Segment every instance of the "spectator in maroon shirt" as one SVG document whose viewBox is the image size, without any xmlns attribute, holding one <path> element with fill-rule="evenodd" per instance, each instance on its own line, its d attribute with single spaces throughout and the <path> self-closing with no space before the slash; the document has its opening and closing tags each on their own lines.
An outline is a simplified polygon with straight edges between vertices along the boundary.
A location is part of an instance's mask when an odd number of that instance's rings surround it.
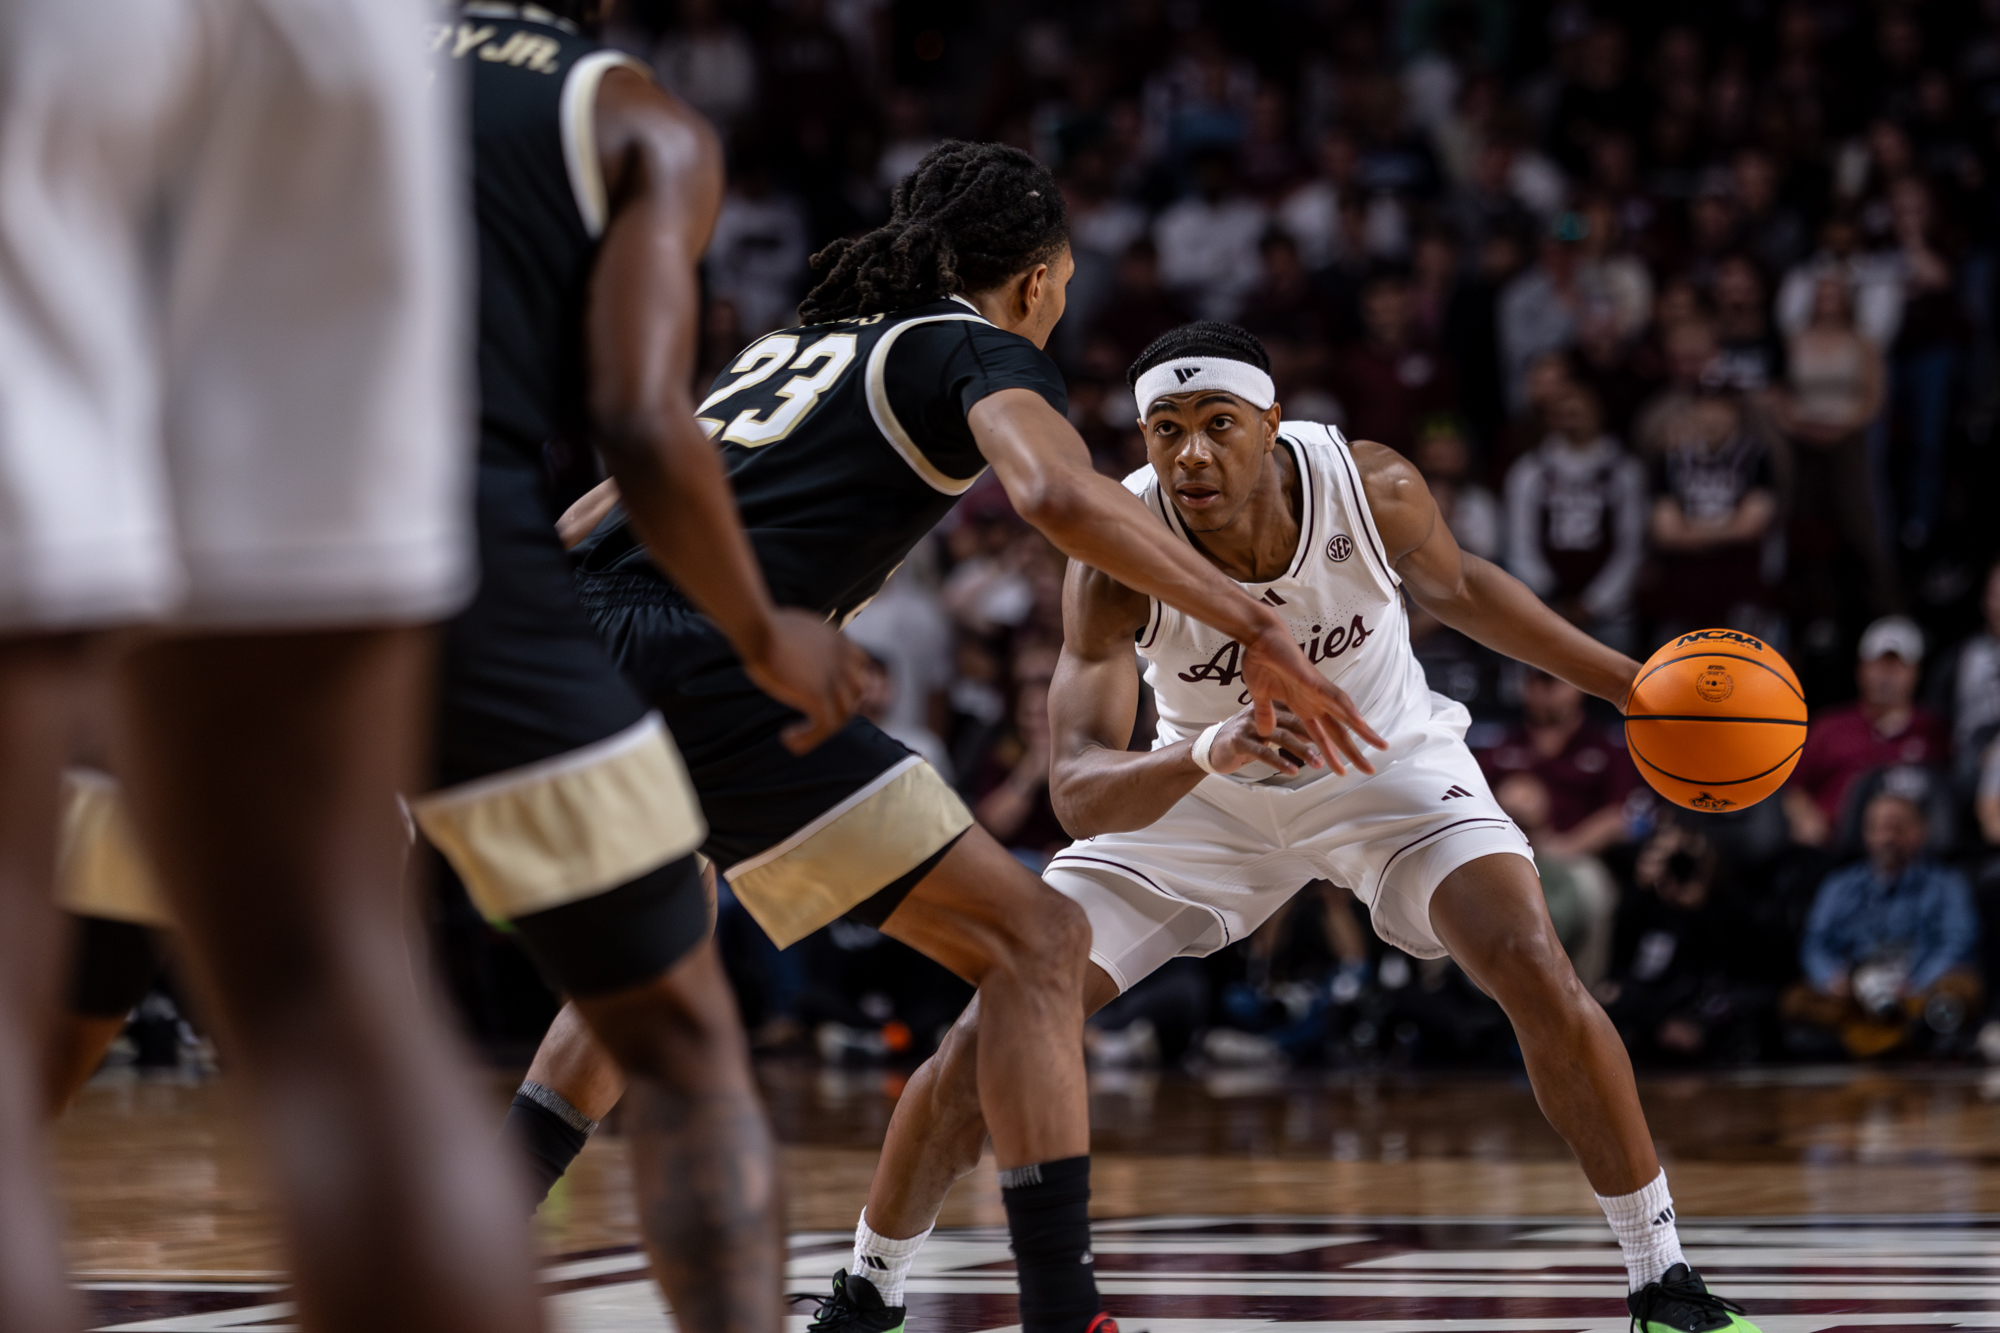
<svg viewBox="0 0 2000 1333">
<path fill-rule="evenodd" d="M 1504 776 L 1532 772 L 1548 790 L 1550 834 L 1537 847 L 1551 856 L 1571 858 L 1594 855 L 1631 838 L 1634 797 L 1644 801 L 1644 791 L 1621 738 L 1612 730 L 1591 723 L 1586 716 L 1584 695 L 1575 686 L 1531 667 L 1522 681 L 1524 719 L 1496 746 L 1477 754 L 1488 781 L 1497 786 Z"/>
<path fill-rule="evenodd" d="M 1363 288 L 1360 305 L 1364 337 L 1336 352 L 1329 377 L 1332 390 L 1347 413 L 1346 432 L 1352 438 L 1376 441 L 1406 454 L 1414 449 L 1418 427 L 1427 416 L 1455 408 L 1455 390 L 1448 364 L 1437 347 L 1418 341 L 1413 292 L 1407 274 L 1390 268 L 1371 275 Z"/>
<path fill-rule="evenodd" d="M 1924 646 L 1921 629 L 1905 617 L 1887 616 L 1872 623 L 1861 638 L 1857 671 L 1859 699 L 1813 716 L 1800 763 L 1782 793 L 1783 809 L 1795 840 L 1809 846 L 1826 846 L 1840 821 L 1849 789 L 1858 778 L 1877 768 L 1942 764 L 1948 753 L 1948 735 L 1940 719 L 1914 703 Z"/>
</svg>

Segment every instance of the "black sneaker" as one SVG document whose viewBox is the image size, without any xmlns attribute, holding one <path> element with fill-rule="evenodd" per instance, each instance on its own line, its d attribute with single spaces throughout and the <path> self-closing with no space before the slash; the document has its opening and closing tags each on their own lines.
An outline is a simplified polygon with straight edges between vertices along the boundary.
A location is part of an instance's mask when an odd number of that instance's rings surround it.
<svg viewBox="0 0 2000 1333">
<path fill-rule="evenodd" d="M 1742 1318 L 1742 1307 L 1709 1291 L 1698 1273 L 1684 1263 L 1675 1263 L 1661 1278 L 1628 1295 L 1631 1333 L 1718 1333 L 1722 1330 L 1739 1330 L 1743 1333 L 1759 1333 L 1755 1326 Z"/>
<path fill-rule="evenodd" d="M 905 1306 L 886 1306 L 874 1285 L 866 1278 L 841 1270 L 834 1275 L 831 1296 L 799 1295 L 790 1298 L 793 1303 L 809 1300 L 819 1303 L 814 1319 L 808 1326 L 808 1333 L 903 1333 L 905 1325 Z"/>
</svg>

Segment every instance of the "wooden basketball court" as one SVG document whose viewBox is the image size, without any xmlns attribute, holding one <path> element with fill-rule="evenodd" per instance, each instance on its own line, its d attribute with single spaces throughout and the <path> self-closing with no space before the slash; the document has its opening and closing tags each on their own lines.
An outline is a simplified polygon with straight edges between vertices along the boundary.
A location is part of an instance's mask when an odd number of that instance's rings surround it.
<svg viewBox="0 0 2000 1333">
<path fill-rule="evenodd" d="M 1625 1326 L 1621 1262 L 1585 1182 L 1518 1077 L 1227 1073 L 1201 1081 L 1176 1075 L 1102 1074 L 1093 1079 L 1095 1247 L 1101 1288 L 1128 1330 L 1191 1333 L 1291 1324 L 1286 1333 L 1611 1330 Z M 1669 1171 L 1689 1256 L 1722 1292 L 1746 1303 L 1764 1333 L 2000 1327 L 2000 1071 L 1801 1069 L 1642 1079 L 1642 1092 Z M 57 1131 L 59 1182 L 70 1213 L 70 1259 L 97 1328 L 127 1330 L 281 1329 L 290 1325 L 281 1253 L 222 1080 L 149 1082 L 115 1071 L 94 1082 Z M 849 1255 L 850 1236 L 900 1080 L 892 1074 L 773 1064 L 763 1070 L 786 1156 L 794 1291 L 820 1292 Z M 636 1244 L 624 1141 L 614 1125 L 595 1139 L 540 1219 L 551 1327 L 569 1333 L 633 1333 L 670 1327 Z M 996 1182 L 983 1170 L 957 1191 L 910 1284 L 911 1333 L 966 1333 L 1014 1326 L 1012 1275 Z M 495 1080 L 495 1128 L 511 1082 Z"/>
</svg>

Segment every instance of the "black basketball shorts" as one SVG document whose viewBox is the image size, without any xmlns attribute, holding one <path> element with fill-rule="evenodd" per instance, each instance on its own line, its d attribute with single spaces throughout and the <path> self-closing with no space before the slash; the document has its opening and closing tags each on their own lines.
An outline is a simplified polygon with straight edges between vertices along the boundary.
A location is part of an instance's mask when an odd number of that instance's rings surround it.
<svg viewBox="0 0 2000 1333">
<path fill-rule="evenodd" d="M 701 849 L 717 866 L 733 892 L 776 944 L 784 948 L 843 914 L 878 926 L 974 822 L 964 803 L 933 768 L 861 717 L 802 757 L 790 753 L 779 737 L 799 715 L 757 689 L 719 629 L 661 580 L 638 574 L 606 574 L 580 578 L 578 594 L 619 666 L 663 715 L 685 759 L 709 830 Z"/>
<path fill-rule="evenodd" d="M 686 771 L 665 724 L 621 674 L 578 603 L 570 562 L 556 535 L 536 469 L 495 460 L 491 448 L 478 469 L 478 533 L 481 579 L 475 599 L 443 632 L 434 789 L 410 804 L 417 824 L 446 857 L 485 917 L 512 925 L 558 987 L 572 994 L 602 993 L 650 980 L 706 937 L 711 917 L 693 854 L 705 832 Z"/>
</svg>

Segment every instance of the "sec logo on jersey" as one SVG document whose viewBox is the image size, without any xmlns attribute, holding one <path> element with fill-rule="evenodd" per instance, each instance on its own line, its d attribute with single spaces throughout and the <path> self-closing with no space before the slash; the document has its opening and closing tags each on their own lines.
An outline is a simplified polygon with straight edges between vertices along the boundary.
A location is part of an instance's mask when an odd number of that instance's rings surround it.
<svg viewBox="0 0 2000 1333">
<path fill-rule="evenodd" d="M 1330 538 L 1326 548 L 1326 553 L 1329 560 L 1337 563 L 1346 561 L 1353 552 L 1353 543 L 1346 534 L 1336 534 Z"/>
</svg>

